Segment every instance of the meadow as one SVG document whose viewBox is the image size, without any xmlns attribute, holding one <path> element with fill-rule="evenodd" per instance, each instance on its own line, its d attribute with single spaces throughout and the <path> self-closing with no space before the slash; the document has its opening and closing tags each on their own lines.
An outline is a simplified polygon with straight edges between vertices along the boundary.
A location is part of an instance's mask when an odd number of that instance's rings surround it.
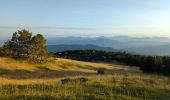
<svg viewBox="0 0 170 100">
<path fill-rule="evenodd" d="M 0 99 L 13 100 L 73 100 L 79 100 L 83 99 L 88 100 L 166 100 L 170 99 L 170 77 L 161 75 L 153 74 L 144 74 L 136 67 L 131 67 L 123 65 L 118 64 L 106 63 L 99 63 L 85 62 L 67 59 L 59 58 L 49 58 L 49 62 L 42 64 L 38 64 L 32 63 L 22 60 L 16 60 L 11 58 L 1 57 L 0 60 Z M 104 74 L 100 74 L 96 71 L 100 69 L 104 70 Z"/>
</svg>

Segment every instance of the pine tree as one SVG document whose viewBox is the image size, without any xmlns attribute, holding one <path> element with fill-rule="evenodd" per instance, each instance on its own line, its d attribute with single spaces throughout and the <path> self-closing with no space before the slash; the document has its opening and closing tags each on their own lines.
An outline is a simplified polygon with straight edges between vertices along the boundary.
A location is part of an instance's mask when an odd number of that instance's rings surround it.
<svg viewBox="0 0 170 100">
<path fill-rule="evenodd" d="M 22 31 L 18 30 L 17 32 L 13 33 L 12 38 L 6 42 L 4 44 L 2 49 L 4 54 L 10 56 L 8 55 L 15 57 L 21 57 L 31 58 L 33 57 L 34 59 L 36 55 L 36 59 L 40 59 L 42 61 L 44 57 L 45 59 L 48 53 L 46 43 L 46 41 L 42 34 L 37 34 L 37 35 L 32 37 L 32 33 L 27 30 L 23 29 Z"/>
<path fill-rule="evenodd" d="M 39 59 L 40 58 L 42 62 L 44 56 L 44 59 L 47 55 L 48 51 L 47 50 L 46 41 L 44 37 L 42 36 L 44 35 L 38 34 L 32 38 L 31 43 L 31 49 L 33 57 L 34 57 L 35 54 L 36 56 L 36 58 Z"/>
</svg>

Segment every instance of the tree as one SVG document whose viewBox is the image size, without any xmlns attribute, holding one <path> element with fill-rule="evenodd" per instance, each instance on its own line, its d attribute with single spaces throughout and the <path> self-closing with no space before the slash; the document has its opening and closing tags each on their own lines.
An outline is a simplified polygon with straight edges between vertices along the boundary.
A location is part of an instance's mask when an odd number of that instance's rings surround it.
<svg viewBox="0 0 170 100">
<path fill-rule="evenodd" d="M 38 34 L 32 38 L 31 43 L 31 52 L 33 56 L 33 60 L 34 59 L 34 55 L 36 55 L 38 60 L 38 58 L 40 58 L 42 59 L 40 60 L 44 60 L 42 58 L 48 56 L 47 55 L 48 51 L 47 50 L 46 41 L 44 37 L 42 36 L 44 35 Z"/>
<path fill-rule="evenodd" d="M 44 58 L 46 57 L 48 53 L 46 43 L 46 41 L 42 34 L 37 34 L 37 35 L 32 37 L 32 33 L 27 30 L 23 29 L 24 30 L 18 30 L 17 32 L 13 33 L 12 38 L 6 42 L 4 44 L 2 49 L 4 54 L 9 55 L 14 57 L 18 57 L 21 58 L 19 57 L 29 58 L 33 56 L 34 57 L 35 55 L 37 59 L 41 58 L 41 61 L 44 56 Z"/>
<path fill-rule="evenodd" d="M 29 42 L 31 40 L 32 34 L 32 33 L 25 29 L 21 30 L 22 31 L 18 30 L 19 37 L 18 38 L 20 42 Z"/>
<path fill-rule="evenodd" d="M 28 56 L 29 55 L 31 43 L 32 33 L 27 30 L 23 29 L 24 30 L 18 31 L 18 36 L 19 34 L 18 38 L 19 46 L 18 51 L 21 53 L 19 54 L 26 55 Z"/>
<path fill-rule="evenodd" d="M 13 33 L 13 35 L 10 41 L 11 43 L 11 50 L 15 51 L 14 52 L 14 54 L 16 57 L 23 56 L 27 57 L 29 54 L 30 48 L 30 44 L 32 36 L 32 33 L 27 30 L 24 29 L 20 31 L 19 29 L 17 32 Z"/>
<path fill-rule="evenodd" d="M 10 40 L 7 40 L 3 45 L 1 49 L 1 56 L 10 56 L 14 54 L 14 51 L 10 48 L 12 48 L 12 44 Z"/>
</svg>

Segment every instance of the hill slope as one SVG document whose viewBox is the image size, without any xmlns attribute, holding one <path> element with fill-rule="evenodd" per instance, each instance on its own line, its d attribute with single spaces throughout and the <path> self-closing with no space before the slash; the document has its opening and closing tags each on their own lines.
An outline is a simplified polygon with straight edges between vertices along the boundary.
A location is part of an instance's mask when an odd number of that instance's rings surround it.
<svg viewBox="0 0 170 100">
<path fill-rule="evenodd" d="M 83 62 L 81 61 L 71 60 L 59 58 L 55 59 L 56 58 L 51 58 L 49 63 L 41 64 L 31 64 L 25 61 L 19 61 L 9 58 L 0 58 L 0 77 L 15 78 L 19 78 L 23 79 L 24 78 L 56 78 L 68 76 L 90 75 L 97 75 L 97 69 L 101 68 L 105 68 L 107 71 L 106 75 L 107 74 L 109 75 L 111 74 L 123 72 L 123 73 L 136 72 L 141 72 L 137 70 L 130 68 L 126 66 L 113 65 L 109 64 L 99 63 Z"/>
<path fill-rule="evenodd" d="M 53 100 L 83 100 L 87 100 L 91 99 L 96 100 L 112 100 L 116 99 L 125 100 L 167 100 L 167 98 L 170 98 L 169 93 L 170 95 L 170 80 L 167 76 L 151 75 L 144 75 L 136 68 L 120 65 L 99 63 L 95 63 L 78 61 L 66 59 L 58 58 L 50 58 L 48 63 L 42 64 L 32 64 L 25 61 L 20 61 L 9 58 L 0 57 L 0 99 L 4 100 L 38 100 L 44 100 L 48 99 Z M 102 68 L 105 72 L 105 74 L 99 75 L 96 70 L 100 69 L 98 68 Z"/>
</svg>

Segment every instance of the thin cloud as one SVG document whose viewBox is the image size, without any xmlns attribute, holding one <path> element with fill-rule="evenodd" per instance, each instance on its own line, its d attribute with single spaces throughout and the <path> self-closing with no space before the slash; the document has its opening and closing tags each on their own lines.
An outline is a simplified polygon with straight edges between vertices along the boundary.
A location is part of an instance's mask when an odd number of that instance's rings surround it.
<svg viewBox="0 0 170 100">
<path fill-rule="evenodd" d="M 7 26 L 0 26 L 0 29 L 24 29 L 24 28 L 28 29 L 26 28 L 31 29 L 50 29 L 63 30 L 94 30 L 94 28 L 89 28 L 75 27 L 55 27 L 45 26 L 31 27 L 25 26 L 27 27 L 21 27 Z"/>
</svg>

